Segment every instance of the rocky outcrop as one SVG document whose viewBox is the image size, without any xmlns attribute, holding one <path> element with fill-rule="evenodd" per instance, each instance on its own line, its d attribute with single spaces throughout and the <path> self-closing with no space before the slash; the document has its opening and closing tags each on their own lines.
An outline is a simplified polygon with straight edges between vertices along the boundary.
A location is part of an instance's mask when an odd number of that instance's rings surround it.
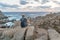
<svg viewBox="0 0 60 40">
<path fill-rule="evenodd" d="M 6 20 L 3 20 L 9 18 L 6 16 L 0 11 L 0 24 L 6 23 Z"/>
<path fill-rule="evenodd" d="M 21 28 L 19 29 L 18 27 L 18 29 L 14 35 L 13 39 L 10 40 L 24 40 L 24 35 L 26 28 L 22 29 Z"/>
<path fill-rule="evenodd" d="M 0 10 L 0 19 L 3 19 L 7 18 Z"/>
<path fill-rule="evenodd" d="M 3 40 L 11 40 L 13 38 L 14 34 L 16 31 L 15 29 L 3 29 L 1 33 L 2 33 L 0 39 Z M 1 29 L 2 29 L 2 28 L 1 27 Z"/>
<path fill-rule="evenodd" d="M 49 36 L 50 40 L 60 40 L 60 34 L 54 29 L 48 29 Z"/>
<path fill-rule="evenodd" d="M 60 14 L 58 13 L 54 13 L 50 14 L 45 15 L 47 16 L 43 16 L 37 17 L 37 20 L 36 17 L 33 23 L 35 27 L 36 25 L 40 27 L 45 29 L 49 29 L 50 27 L 53 28 L 60 33 Z"/>
<path fill-rule="evenodd" d="M 48 40 L 48 34 L 47 30 L 46 30 L 42 28 L 38 28 L 34 30 L 34 35 L 33 33 L 34 37 L 34 40 Z"/>
<path fill-rule="evenodd" d="M 60 15 L 54 14 L 48 14 L 48 15 L 40 17 L 34 20 L 33 24 L 34 23 L 33 25 L 35 26 L 30 26 L 29 24 L 29 26 L 25 28 L 21 28 L 20 26 L 20 22 L 19 21 L 13 22 L 17 25 L 14 26 L 14 28 L 0 28 L 0 40 L 60 40 L 60 34 L 57 32 L 60 32 Z"/>
<path fill-rule="evenodd" d="M 7 28 L 3 29 L 5 28 L 2 29 L 1 27 L 0 32 L 0 40 L 28 40 L 26 39 L 30 40 L 28 39 L 33 35 L 33 31 L 35 29 L 31 27 L 29 28 L 23 28 L 18 27 L 14 28 Z M 31 31 L 31 29 L 32 29 L 32 30 Z"/>
<path fill-rule="evenodd" d="M 26 34 L 26 40 L 33 40 L 33 36 L 34 28 L 33 26 L 29 26 Z"/>
<path fill-rule="evenodd" d="M 4 29 L 0 28 L 0 40 L 60 40 L 60 34 L 54 29 L 48 29 L 48 30 L 41 28 L 33 28 L 35 27 L 23 28 L 18 27 L 16 28 L 8 28 Z"/>
</svg>

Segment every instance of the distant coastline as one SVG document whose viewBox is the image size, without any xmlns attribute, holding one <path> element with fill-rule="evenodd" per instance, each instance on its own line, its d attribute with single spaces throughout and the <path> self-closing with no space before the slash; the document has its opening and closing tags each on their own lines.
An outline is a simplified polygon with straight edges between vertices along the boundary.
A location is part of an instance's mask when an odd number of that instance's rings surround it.
<svg viewBox="0 0 60 40">
<path fill-rule="evenodd" d="M 50 12 L 3 12 L 4 15 L 8 16 L 17 17 L 17 19 L 21 18 L 21 15 L 24 14 L 29 17 L 33 18 L 39 16 L 43 16 L 49 13 Z"/>
</svg>

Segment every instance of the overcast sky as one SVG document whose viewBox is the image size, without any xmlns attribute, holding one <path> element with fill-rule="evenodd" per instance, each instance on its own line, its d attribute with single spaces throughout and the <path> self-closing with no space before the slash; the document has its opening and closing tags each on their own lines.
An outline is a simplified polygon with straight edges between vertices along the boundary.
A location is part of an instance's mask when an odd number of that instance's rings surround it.
<svg viewBox="0 0 60 40">
<path fill-rule="evenodd" d="M 33 11 L 31 12 L 36 11 L 49 11 L 47 12 L 53 11 L 51 12 L 56 11 L 60 11 L 60 0 L 0 0 L 0 10 L 2 10 L 4 12 L 14 12 L 27 11 Z"/>
</svg>

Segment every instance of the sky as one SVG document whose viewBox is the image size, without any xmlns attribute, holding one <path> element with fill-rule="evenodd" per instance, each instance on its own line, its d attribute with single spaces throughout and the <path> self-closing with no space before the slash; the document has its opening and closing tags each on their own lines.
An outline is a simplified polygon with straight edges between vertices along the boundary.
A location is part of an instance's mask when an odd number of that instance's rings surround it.
<svg viewBox="0 0 60 40">
<path fill-rule="evenodd" d="M 60 10 L 60 0 L 0 0 L 0 10 L 4 12 L 18 12 L 22 11 L 23 12 L 27 11 L 32 12 L 38 12 L 42 11 L 51 12 L 59 12 Z"/>
</svg>

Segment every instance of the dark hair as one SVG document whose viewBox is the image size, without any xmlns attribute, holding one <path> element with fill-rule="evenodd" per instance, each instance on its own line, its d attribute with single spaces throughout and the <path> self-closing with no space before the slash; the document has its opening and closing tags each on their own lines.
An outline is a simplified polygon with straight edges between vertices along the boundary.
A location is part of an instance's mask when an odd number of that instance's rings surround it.
<svg viewBox="0 0 60 40">
<path fill-rule="evenodd" d="M 25 15 L 22 15 L 22 17 L 25 17 Z"/>
</svg>

